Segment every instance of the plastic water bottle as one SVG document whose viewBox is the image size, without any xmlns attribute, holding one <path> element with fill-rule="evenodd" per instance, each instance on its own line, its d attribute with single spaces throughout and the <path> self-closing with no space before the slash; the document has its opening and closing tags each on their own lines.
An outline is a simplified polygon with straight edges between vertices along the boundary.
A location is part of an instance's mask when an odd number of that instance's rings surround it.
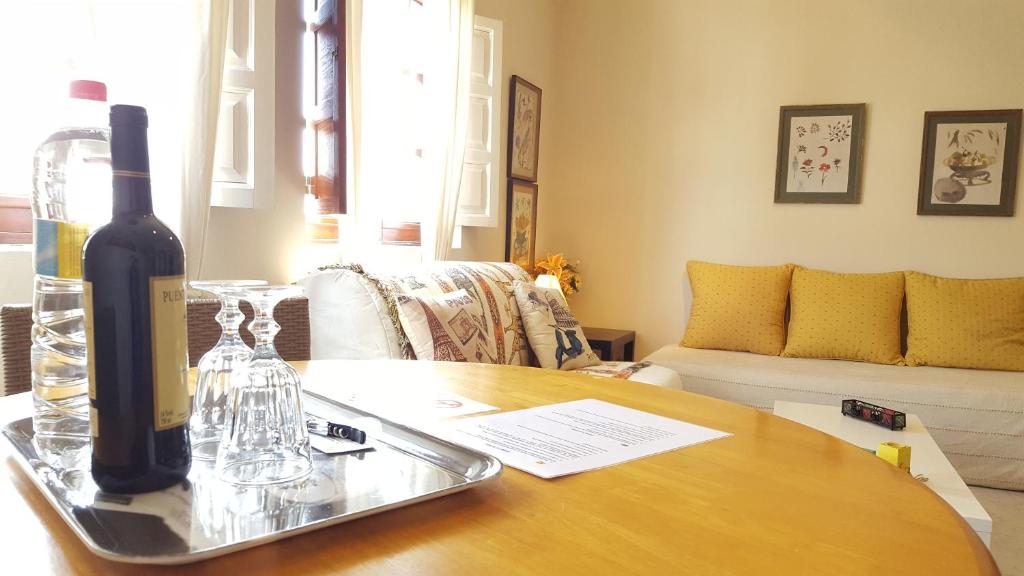
<svg viewBox="0 0 1024 576">
<path fill-rule="evenodd" d="M 111 171 L 106 86 L 98 81 L 77 80 L 70 84 L 70 99 L 58 109 L 59 128 L 37 148 L 34 159 L 32 206 L 34 221 L 34 260 L 35 272 L 31 360 L 34 411 L 33 424 L 36 435 L 89 437 L 88 369 L 83 306 L 82 269 L 82 247 L 91 229 L 108 221 L 111 213 Z"/>
</svg>

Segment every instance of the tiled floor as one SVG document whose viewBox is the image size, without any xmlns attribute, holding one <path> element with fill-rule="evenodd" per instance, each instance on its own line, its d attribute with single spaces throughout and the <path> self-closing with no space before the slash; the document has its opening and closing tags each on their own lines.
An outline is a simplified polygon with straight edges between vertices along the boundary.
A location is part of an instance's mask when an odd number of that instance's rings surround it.
<svg viewBox="0 0 1024 576">
<path fill-rule="evenodd" d="M 1024 492 L 991 489 L 987 488 L 973 487 L 971 489 L 993 520 L 992 552 L 1004 576 L 1024 576 Z"/>
</svg>

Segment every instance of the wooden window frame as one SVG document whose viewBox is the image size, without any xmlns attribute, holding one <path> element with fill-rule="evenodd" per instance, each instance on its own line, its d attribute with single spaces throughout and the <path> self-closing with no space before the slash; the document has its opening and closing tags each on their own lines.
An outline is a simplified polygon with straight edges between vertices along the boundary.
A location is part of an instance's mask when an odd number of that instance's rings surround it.
<svg viewBox="0 0 1024 576">
<path fill-rule="evenodd" d="M 312 61 L 306 64 L 313 67 L 313 104 L 317 111 L 317 117 L 311 120 L 309 126 L 313 131 L 313 194 L 318 202 L 318 213 L 322 215 L 339 215 L 347 213 L 346 190 L 346 101 L 347 95 L 346 66 L 346 17 L 344 0 L 315 0 L 314 20 L 306 24 L 314 39 L 311 47 Z M 328 88 L 323 85 L 324 66 L 333 67 L 331 84 Z M 326 57 L 330 59 L 329 63 L 320 61 Z"/>
<path fill-rule="evenodd" d="M 25 197 L 11 196 L 0 196 L 0 244 L 8 245 L 15 244 L 32 244 L 32 214 L 29 199 Z"/>
<path fill-rule="evenodd" d="M 390 246 L 421 246 L 421 226 L 419 222 L 390 222 L 386 221 L 381 223 L 381 233 L 380 244 Z"/>
</svg>

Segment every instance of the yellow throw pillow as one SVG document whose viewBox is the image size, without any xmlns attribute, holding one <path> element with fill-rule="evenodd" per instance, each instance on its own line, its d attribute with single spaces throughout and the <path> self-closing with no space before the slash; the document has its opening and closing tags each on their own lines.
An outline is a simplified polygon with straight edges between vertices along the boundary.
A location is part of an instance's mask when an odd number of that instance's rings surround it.
<svg viewBox="0 0 1024 576">
<path fill-rule="evenodd" d="M 768 355 L 779 355 L 785 343 L 785 312 L 793 265 L 766 267 L 753 267 L 722 265 L 690 260 L 686 266 L 693 294 L 691 313 L 681 345 L 685 347 L 742 351 Z"/>
<path fill-rule="evenodd" d="M 790 295 L 790 318 L 786 346 L 782 356 L 792 357 L 852 360 L 884 364 L 903 365 L 903 360 L 900 351 L 900 318 L 904 293 L 904 272 L 873 274 L 848 274 L 806 269 L 798 266 L 793 273 Z"/>
<path fill-rule="evenodd" d="M 911 367 L 924 365 L 997 370 L 1024 371 L 1024 278 L 977 280 L 947 279 L 909 271 L 906 275 L 906 284 L 909 328 L 906 361 Z"/>
</svg>

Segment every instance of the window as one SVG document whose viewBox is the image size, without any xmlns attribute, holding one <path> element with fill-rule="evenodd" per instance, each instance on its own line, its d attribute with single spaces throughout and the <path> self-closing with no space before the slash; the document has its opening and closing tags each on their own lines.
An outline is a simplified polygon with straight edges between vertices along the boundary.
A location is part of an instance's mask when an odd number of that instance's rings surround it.
<svg viewBox="0 0 1024 576">
<path fill-rule="evenodd" d="M 368 168 L 363 173 L 363 189 L 373 194 L 363 194 L 362 203 L 377 207 L 373 210 L 380 222 L 380 243 L 401 246 L 419 245 L 421 219 L 426 207 L 424 202 L 428 180 L 437 176 L 428 173 L 428 166 L 435 160 L 436 148 L 430 140 L 432 90 L 438 82 L 433 66 L 436 61 L 436 42 L 430 35 L 428 6 L 416 0 L 381 0 L 363 5 L 362 82 L 362 141 Z"/>
<path fill-rule="evenodd" d="M 98 80 L 107 84 L 109 104 L 124 103 L 145 106 L 149 113 L 149 140 L 155 213 L 174 230 L 180 230 L 181 118 L 184 87 L 193 85 L 185 80 L 191 68 L 181 44 L 195 39 L 193 3 L 179 0 L 150 0 L 141 3 L 118 0 L 41 0 L 29 2 L 0 2 L 0 53 L 4 54 L 4 75 L 9 82 L 0 96 L 0 123 L 8 137 L 0 139 L 0 157 L 4 168 L 0 173 L 0 243 L 31 243 L 32 154 L 39 143 L 59 126 L 69 81 L 76 79 Z M 218 133 L 230 135 L 218 139 L 213 205 L 257 207 L 267 206 L 273 189 L 274 65 L 274 3 L 255 0 L 230 0 L 232 23 L 228 35 L 223 105 Z"/>
<path fill-rule="evenodd" d="M 338 215 L 347 213 L 346 182 L 346 96 L 347 81 L 345 63 L 345 0 L 304 0 L 306 28 L 303 38 L 302 111 L 305 121 L 302 156 L 302 168 L 306 181 L 305 209 L 307 238 L 314 241 L 333 242 L 338 240 Z"/>
<path fill-rule="evenodd" d="M 178 231 L 180 218 L 180 95 L 187 64 L 180 56 L 180 44 L 190 31 L 191 15 L 179 0 L 153 0 L 146 2 L 125 2 L 118 0 L 42 0 L 30 2 L 0 2 L 0 51 L 4 56 L 5 87 L 0 97 L 0 122 L 6 136 L 0 139 L 0 198 L 0 231 L 3 241 L 30 242 L 30 235 L 25 229 L 28 201 L 32 188 L 32 159 L 36 146 L 60 124 L 69 82 L 75 79 L 99 80 L 107 84 L 108 102 L 144 105 L 149 113 L 149 140 L 155 211 L 164 222 Z"/>
<path fill-rule="evenodd" d="M 450 126 L 438 123 L 446 121 L 436 111 L 450 104 L 450 71 L 446 65 L 451 43 L 449 38 L 450 16 L 440 0 L 377 0 L 363 4 L 362 12 L 356 111 L 360 122 L 360 182 L 358 216 L 360 229 L 375 221 L 379 245 L 419 246 L 420 224 L 436 193 L 433 186 L 443 180 L 444 154 L 448 143 L 437 136 L 450 133 Z M 466 148 L 459 203 L 458 225 L 497 226 L 499 172 L 498 167 L 501 97 L 501 22 L 477 16 L 471 45 L 472 55 L 471 91 Z"/>
<path fill-rule="evenodd" d="M 32 242 L 32 218 L 28 197 L 22 196 L 0 196 L 0 244 L 26 244 Z"/>
</svg>

